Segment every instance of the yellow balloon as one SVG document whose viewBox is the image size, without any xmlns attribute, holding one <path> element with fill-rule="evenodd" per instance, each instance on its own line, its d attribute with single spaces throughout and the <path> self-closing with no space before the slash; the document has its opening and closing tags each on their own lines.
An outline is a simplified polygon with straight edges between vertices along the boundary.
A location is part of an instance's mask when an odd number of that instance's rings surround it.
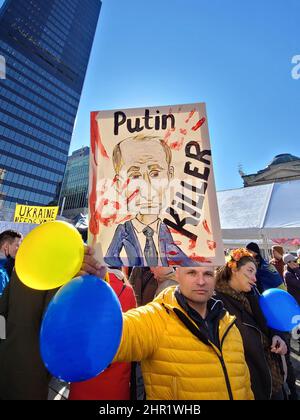
<svg viewBox="0 0 300 420">
<path fill-rule="evenodd" d="M 60 286 L 66 283 L 74 277 L 80 269 L 83 261 L 84 253 L 84 245 L 81 236 L 74 226 L 62 221 L 55 221 L 42 224 L 35 228 L 26 236 L 17 252 L 15 266 L 17 274 L 21 281 L 28 287 L 39 290 L 49 290 Z"/>
</svg>

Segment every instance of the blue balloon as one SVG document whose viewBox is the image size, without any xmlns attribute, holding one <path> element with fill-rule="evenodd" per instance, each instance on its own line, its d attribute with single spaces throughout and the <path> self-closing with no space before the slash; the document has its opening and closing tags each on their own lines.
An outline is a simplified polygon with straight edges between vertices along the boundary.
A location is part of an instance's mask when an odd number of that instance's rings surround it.
<svg viewBox="0 0 300 420">
<path fill-rule="evenodd" d="M 260 306 L 267 322 L 267 325 L 272 328 L 281 331 L 291 331 L 299 323 L 300 313 L 300 307 L 297 302 L 292 295 L 285 291 L 277 288 L 273 288 L 265 291 L 260 297 Z"/>
<path fill-rule="evenodd" d="M 112 361 L 118 349 L 122 333 L 122 313 L 119 301 L 112 288 L 103 280 L 91 275 L 87 275 L 73 279 L 58 291 L 49 304 L 42 323 L 40 334 L 40 345 L 41 355 L 46 367 L 54 376 L 67 382 L 77 382 L 86 380 L 96 376 L 104 370 Z"/>
</svg>

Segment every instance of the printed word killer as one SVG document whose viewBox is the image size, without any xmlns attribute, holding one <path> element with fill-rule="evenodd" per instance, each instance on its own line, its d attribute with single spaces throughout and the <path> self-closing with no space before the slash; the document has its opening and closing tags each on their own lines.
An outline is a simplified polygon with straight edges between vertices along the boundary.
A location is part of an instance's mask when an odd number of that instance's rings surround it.
<svg viewBox="0 0 300 420">
<path fill-rule="evenodd" d="M 175 119 L 174 115 L 170 113 L 166 115 L 167 114 L 158 115 L 154 116 L 150 116 L 150 112 L 149 109 L 145 109 L 145 113 L 143 117 L 132 118 L 128 118 L 124 112 L 120 111 L 114 113 L 114 135 L 119 135 L 119 128 L 126 123 L 127 129 L 130 133 L 139 132 L 145 129 L 152 130 L 154 129 L 157 130 L 163 129 L 164 130 L 168 128 L 175 129 Z M 160 114 L 159 109 L 155 113 Z M 168 127 L 168 120 L 170 123 L 170 127 Z"/>
<path fill-rule="evenodd" d="M 183 235 L 195 241 L 197 240 L 197 235 L 190 231 L 185 227 L 186 225 L 199 226 L 204 199 L 208 184 L 208 180 L 210 172 L 210 161 L 203 156 L 211 156 L 211 150 L 201 150 L 199 143 L 195 141 L 190 141 L 185 148 L 185 157 L 193 160 L 187 160 L 184 167 L 184 173 L 201 181 L 201 186 L 195 186 L 181 180 L 181 184 L 184 194 L 178 192 L 174 195 L 180 200 L 172 200 L 172 207 L 167 208 L 166 212 L 172 216 L 174 220 L 170 220 L 165 217 L 163 222 Z M 178 209 L 182 210 L 191 215 L 181 219 L 177 210 Z M 193 200 L 188 196 L 192 193 L 196 193 L 197 199 Z M 200 169 L 199 163 L 201 163 L 202 172 Z"/>
</svg>

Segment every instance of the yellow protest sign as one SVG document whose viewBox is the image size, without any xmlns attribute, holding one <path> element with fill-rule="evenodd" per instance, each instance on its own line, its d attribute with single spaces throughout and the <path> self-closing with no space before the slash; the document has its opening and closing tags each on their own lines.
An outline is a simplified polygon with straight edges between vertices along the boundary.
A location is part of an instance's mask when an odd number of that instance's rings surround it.
<svg viewBox="0 0 300 420">
<path fill-rule="evenodd" d="M 25 205 L 17 205 L 16 206 L 14 218 L 14 222 L 23 223 L 27 223 L 40 224 L 49 221 L 55 221 L 58 211 L 58 206 L 52 207 L 31 206 Z"/>
</svg>

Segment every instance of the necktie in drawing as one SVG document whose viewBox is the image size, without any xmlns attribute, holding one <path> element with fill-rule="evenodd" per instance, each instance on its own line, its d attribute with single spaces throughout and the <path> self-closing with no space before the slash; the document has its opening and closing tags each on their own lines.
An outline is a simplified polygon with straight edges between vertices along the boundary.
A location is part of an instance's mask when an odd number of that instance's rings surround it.
<svg viewBox="0 0 300 420">
<path fill-rule="evenodd" d="M 146 237 L 146 242 L 144 250 L 144 256 L 146 260 L 148 266 L 157 266 L 158 264 L 158 256 L 157 252 L 153 238 L 154 231 L 151 227 L 147 226 L 142 231 L 143 233 Z"/>
</svg>

